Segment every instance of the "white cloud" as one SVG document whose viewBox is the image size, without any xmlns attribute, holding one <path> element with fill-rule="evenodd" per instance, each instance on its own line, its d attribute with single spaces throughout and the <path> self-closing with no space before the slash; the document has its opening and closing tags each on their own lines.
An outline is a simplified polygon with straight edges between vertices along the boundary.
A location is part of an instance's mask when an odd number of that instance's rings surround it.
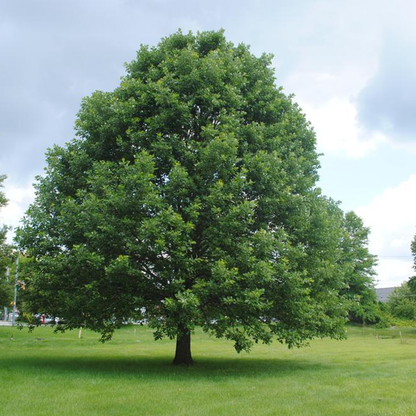
<svg viewBox="0 0 416 416">
<path fill-rule="evenodd" d="M 369 204 L 356 210 L 357 214 L 363 218 L 365 225 L 371 227 L 371 232 L 369 248 L 371 252 L 379 256 L 379 264 L 377 268 L 379 284 L 380 287 L 395 286 L 400 284 L 414 274 L 413 263 L 410 246 L 416 232 L 416 175 L 411 175 L 409 179 L 392 188 L 387 188 Z"/>
<path fill-rule="evenodd" d="M 307 106 L 305 108 L 308 119 L 310 120 L 316 132 L 317 138 L 318 151 L 332 155 L 343 154 L 349 157 L 357 158 L 366 156 L 370 152 L 376 149 L 378 145 L 387 139 L 380 133 L 368 133 L 361 127 L 357 120 L 357 111 L 354 104 L 348 100 L 336 99 L 334 98 L 317 107 Z"/>
<path fill-rule="evenodd" d="M 384 258 L 380 258 L 378 263 L 377 270 L 378 275 L 376 278 L 377 283 L 376 286 L 379 287 L 395 287 L 399 286 L 411 276 L 415 274 L 412 268 L 412 261 L 398 258 L 390 259 Z"/>
<path fill-rule="evenodd" d="M 296 70 L 285 81 L 285 88 L 288 92 L 294 91 L 296 95 L 295 99 L 300 105 L 316 131 L 318 150 L 329 156 L 337 156 L 341 155 L 351 158 L 360 158 L 365 156 L 376 149 L 378 145 L 387 140 L 380 132 L 369 132 L 359 123 L 356 102 L 356 98 L 377 70 L 378 63 L 376 57 L 368 57 L 362 65 L 352 64 L 329 72 Z"/>
</svg>

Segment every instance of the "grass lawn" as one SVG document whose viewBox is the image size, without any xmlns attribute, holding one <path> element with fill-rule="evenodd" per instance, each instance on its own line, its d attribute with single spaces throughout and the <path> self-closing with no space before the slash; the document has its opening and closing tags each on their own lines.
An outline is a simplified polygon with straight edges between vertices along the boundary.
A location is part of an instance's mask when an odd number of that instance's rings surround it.
<svg viewBox="0 0 416 416">
<path fill-rule="evenodd" d="M 78 331 L 55 335 L 50 328 L 38 328 L 33 333 L 8 327 L 0 327 L 0 416 L 115 415 L 125 416 L 134 415 L 332 415 L 416 415 L 416 329 L 402 329 L 388 330 L 348 328 L 349 339 L 345 341 L 315 340 L 306 348 L 290 350 L 279 344 L 255 346 L 251 354 L 236 354 L 230 342 L 213 339 L 199 331 L 193 336 L 192 347 L 196 364 L 192 368 L 173 367 L 174 341 L 153 341 L 151 331 L 146 327 L 129 327 L 117 331 L 114 340 L 103 345 L 97 341 L 98 335 L 86 331 L 84 338 L 78 341 Z"/>
</svg>

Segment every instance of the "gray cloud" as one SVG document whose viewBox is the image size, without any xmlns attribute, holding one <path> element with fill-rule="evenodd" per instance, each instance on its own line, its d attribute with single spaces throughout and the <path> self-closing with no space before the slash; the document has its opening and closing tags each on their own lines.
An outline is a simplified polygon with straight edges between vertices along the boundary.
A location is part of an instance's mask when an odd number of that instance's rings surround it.
<svg viewBox="0 0 416 416">
<path fill-rule="evenodd" d="M 383 132 L 395 141 L 416 141 L 416 61 L 414 53 L 416 46 L 416 42 L 394 38 L 386 40 L 380 59 L 378 71 L 369 83 L 367 87 L 363 89 L 358 98 L 358 116 L 361 123 L 369 130 L 375 130 Z"/>
<path fill-rule="evenodd" d="M 50 0 L 2 2 L 0 6 L 0 98 L 0 172 L 5 173 L 14 181 L 26 180 L 42 170 L 46 148 L 56 143 L 61 144 L 72 139 L 74 122 L 82 97 L 91 94 L 95 89 L 111 90 L 116 87 L 124 70 L 123 63 L 134 58 L 140 43 L 155 43 L 164 35 L 177 29 L 168 24 L 168 15 L 157 16 L 158 9 L 153 2 L 138 2 L 141 7 L 120 1 L 87 2 L 78 0 L 67 2 L 58 2 Z"/>
<path fill-rule="evenodd" d="M 218 8 L 200 6 L 194 1 L 177 2 L 163 1 L 127 1 L 115 0 L 58 2 L 51 0 L 18 0 L 1 2 L 0 7 L 0 150 L 0 173 L 7 173 L 12 181 L 27 180 L 27 177 L 41 172 L 47 147 L 69 141 L 73 136 L 73 125 L 82 97 L 90 94 L 96 89 L 111 90 L 116 87 L 124 70 L 123 63 L 133 59 L 140 43 L 155 44 L 164 36 L 175 31 L 180 27 L 196 30 L 201 28 L 195 19 L 215 21 Z"/>
</svg>

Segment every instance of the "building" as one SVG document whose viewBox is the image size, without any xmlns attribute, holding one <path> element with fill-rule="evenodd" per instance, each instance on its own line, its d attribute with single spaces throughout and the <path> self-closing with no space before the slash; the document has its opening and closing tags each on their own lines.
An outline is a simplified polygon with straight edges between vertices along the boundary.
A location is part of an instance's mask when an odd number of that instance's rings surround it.
<svg viewBox="0 0 416 416">
<path fill-rule="evenodd" d="M 397 287 L 391 287 L 387 288 L 376 288 L 375 291 L 376 289 L 377 300 L 384 303 L 387 302 L 389 297 L 393 291 Z"/>
</svg>

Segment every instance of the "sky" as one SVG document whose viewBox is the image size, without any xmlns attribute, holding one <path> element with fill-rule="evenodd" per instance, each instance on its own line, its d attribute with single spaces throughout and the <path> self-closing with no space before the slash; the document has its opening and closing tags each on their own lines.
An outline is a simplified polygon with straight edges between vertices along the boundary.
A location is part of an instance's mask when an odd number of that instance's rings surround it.
<svg viewBox="0 0 416 416">
<path fill-rule="evenodd" d="M 338 201 L 345 211 L 354 210 L 371 230 L 369 248 L 378 258 L 376 285 L 380 287 L 398 286 L 414 274 L 410 244 L 416 233 L 416 81 L 416 3 L 412 0 L 350 0 L 346 2 L 327 0 L 212 0 L 208 2 L 188 0 L 0 0 L 0 173 L 8 176 L 4 190 L 9 201 L 8 206 L 0 211 L 0 223 L 16 227 L 35 196 L 32 185 L 45 166 L 45 153 L 48 147 L 70 141 L 74 136 L 73 127 L 82 98 L 97 90 L 110 91 L 117 87 L 124 72 L 124 63 L 133 60 L 141 44 L 156 45 L 160 39 L 181 29 L 186 32 L 225 29 L 225 36 L 233 42 L 249 44 L 254 55 L 272 52 L 277 84 L 288 94 L 293 94 L 316 132 L 318 152 L 322 154 L 319 185 L 325 194 Z"/>
</svg>

